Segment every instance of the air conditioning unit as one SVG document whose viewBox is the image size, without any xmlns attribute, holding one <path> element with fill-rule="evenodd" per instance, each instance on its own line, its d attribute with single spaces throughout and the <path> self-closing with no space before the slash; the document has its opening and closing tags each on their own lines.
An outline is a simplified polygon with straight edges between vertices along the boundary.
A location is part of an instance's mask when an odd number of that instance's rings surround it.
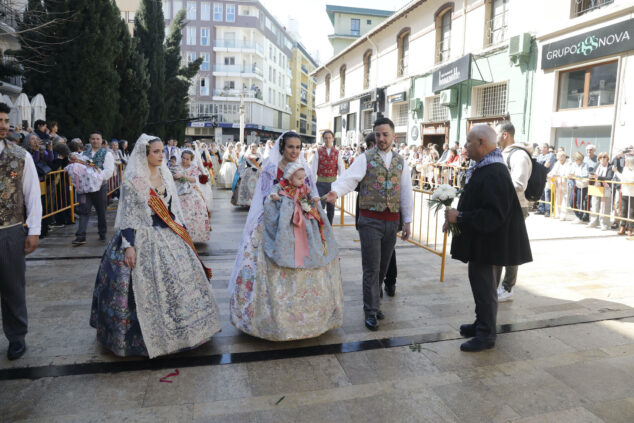
<svg viewBox="0 0 634 423">
<path fill-rule="evenodd" d="M 440 98 L 439 102 L 441 106 L 445 106 L 450 107 L 455 106 L 457 103 L 457 91 L 454 89 L 447 89 L 440 92 Z"/>
<path fill-rule="evenodd" d="M 509 56 L 514 59 L 521 57 L 530 55 L 531 45 L 531 35 L 528 33 L 521 33 L 523 34 L 516 35 L 510 38 L 509 47 Z"/>
</svg>

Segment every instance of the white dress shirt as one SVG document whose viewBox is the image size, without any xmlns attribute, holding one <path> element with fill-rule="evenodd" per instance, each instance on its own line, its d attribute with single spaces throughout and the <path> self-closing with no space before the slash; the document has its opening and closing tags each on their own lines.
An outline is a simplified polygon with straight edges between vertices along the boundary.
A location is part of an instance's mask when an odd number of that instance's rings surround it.
<svg viewBox="0 0 634 423">
<path fill-rule="evenodd" d="M 39 180 L 35 166 L 31 155 L 27 152 L 25 159 L 24 168 L 22 178 L 22 190 L 27 213 L 26 223 L 28 227 L 28 235 L 40 235 L 41 231 L 42 210 L 41 199 L 41 193 Z M 5 142 L 0 140 L 0 155 L 5 150 Z"/>
<path fill-rule="evenodd" d="M 332 185 L 332 190 L 340 197 L 354 190 L 365 176 L 367 167 L 366 154 L 361 154 L 356 158 L 351 166 L 342 173 Z M 406 161 L 403 159 L 403 168 L 400 180 L 400 210 L 405 224 L 412 222 L 413 196 L 410 171 Z M 391 150 L 386 152 L 378 150 L 380 156 L 389 170 L 393 155 Z"/>
<path fill-rule="evenodd" d="M 319 149 L 314 152 L 312 159 L 312 169 L 314 176 L 319 177 L 317 172 L 319 165 Z M 345 168 L 341 151 L 339 151 L 337 165 L 337 175 L 341 175 Z M 334 147 L 333 147 L 326 149 L 329 156 Z"/>
<path fill-rule="evenodd" d="M 108 181 L 112 176 L 114 172 L 114 158 L 111 152 L 109 150 L 105 156 L 103 165 L 103 169 L 101 171 L 103 178 L 104 184 L 108 182 Z M 90 159 L 94 158 L 95 151 L 89 149 Z"/>
</svg>

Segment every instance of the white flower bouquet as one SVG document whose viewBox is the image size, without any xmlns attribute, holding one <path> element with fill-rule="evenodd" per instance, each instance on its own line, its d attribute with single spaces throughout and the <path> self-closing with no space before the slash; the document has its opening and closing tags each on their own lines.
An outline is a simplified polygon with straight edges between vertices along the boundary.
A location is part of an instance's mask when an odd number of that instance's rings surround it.
<svg viewBox="0 0 634 423">
<path fill-rule="evenodd" d="M 428 200 L 429 207 L 434 210 L 435 216 L 440 211 L 442 207 L 450 207 L 452 204 L 454 199 L 459 196 L 460 192 L 455 188 L 447 184 L 443 184 L 438 186 L 432 195 L 432 198 Z M 460 234 L 459 226 L 455 223 L 448 223 L 448 232 L 453 236 Z"/>
</svg>

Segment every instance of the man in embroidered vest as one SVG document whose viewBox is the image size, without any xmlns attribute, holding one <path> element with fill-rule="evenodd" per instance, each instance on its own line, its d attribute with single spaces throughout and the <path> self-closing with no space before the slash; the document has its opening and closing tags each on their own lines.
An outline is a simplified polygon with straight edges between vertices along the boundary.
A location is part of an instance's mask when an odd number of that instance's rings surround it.
<svg viewBox="0 0 634 423">
<path fill-rule="evenodd" d="M 25 150 L 6 140 L 6 136 L 9 128 L 9 106 L 0 102 L 0 252 L 0 293 L 3 330 L 9 342 L 7 357 L 11 361 L 22 356 L 26 350 L 25 337 L 27 330 L 27 314 L 25 294 L 25 256 L 37 249 L 41 227 L 42 211 L 39 181 L 36 168 L 32 158 Z M 25 216 L 29 235 L 24 234 L 23 220 Z"/>
<path fill-rule="evenodd" d="M 405 160 L 391 149 L 395 138 L 394 125 L 389 118 L 380 118 L 373 124 L 377 146 L 358 156 L 353 163 L 332 185 L 332 190 L 325 199 L 333 205 L 338 198 L 352 191 L 360 183 L 358 232 L 360 236 L 363 274 L 363 297 L 366 328 L 374 331 L 378 329 L 378 321 L 384 318 L 380 308 L 380 283 L 385 277 L 387 268 L 393 253 L 401 214 L 403 220 L 402 239 L 407 240 L 410 235 L 410 224 L 412 220 L 413 198 L 410 171 Z"/>
<path fill-rule="evenodd" d="M 78 199 L 79 203 L 78 212 L 79 217 L 75 240 L 71 241 L 73 245 L 81 245 L 86 243 L 86 233 L 89 217 L 93 205 L 96 211 L 98 219 L 98 226 L 99 240 L 106 240 L 107 225 L 106 220 L 107 192 L 109 184 L 109 180 L 113 174 L 114 170 L 114 157 L 107 149 L 102 146 L 103 140 L 101 133 L 95 131 L 89 135 L 90 148 L 83 152 L 82 157 L 85 160 L 90 160 L 101 170 L 104 182 L 99 190 L 91 193 L 78 194 Z"/>
<path fill-rule="evenodd" d="M 322 135 L 322 139 L 325 145 L 318 148 L 317 153 L 313 156 L 312 163 L 312 170 L 318 179 L 316 184 L 319 195 L 323 196 L 331 191 L 331 185 L 345 169 L 342 155 L 338 149 L 333 145 L 334 141 L 334 133 L 330 130 L 325 130 Z M 326 208 L 327 216 L 331 225 L 333 221 L 335 206 L 322 200 L 322 207 Z"/>
</svg>

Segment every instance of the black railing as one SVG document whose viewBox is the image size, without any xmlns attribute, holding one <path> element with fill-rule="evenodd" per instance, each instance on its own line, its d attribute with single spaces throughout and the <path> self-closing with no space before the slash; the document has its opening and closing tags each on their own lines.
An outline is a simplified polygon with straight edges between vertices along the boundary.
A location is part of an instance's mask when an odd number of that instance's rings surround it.
<svg viewBox="0 0 634 423">
<path fill-rule="evenodd" d="M 574 8 L 573 9 L 573 17 L 577 17 L 594 10 L 606 5 L 614 2 L 614 0 L 572 0 Z"/>
</svg>

